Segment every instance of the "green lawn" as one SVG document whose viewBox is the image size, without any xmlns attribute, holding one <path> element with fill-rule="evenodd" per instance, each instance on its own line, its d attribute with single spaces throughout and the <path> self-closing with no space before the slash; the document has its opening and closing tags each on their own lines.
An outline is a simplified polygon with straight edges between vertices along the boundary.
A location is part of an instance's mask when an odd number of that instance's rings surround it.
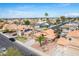
<svg viewBox="0 0 79 59">
<path fill-rule="evenodd" d="M 16 39 L 24 43 L 25 41 L 26 43 L 27 38 L 23 36 L 17 36 Z"/>
<path fill-rule="evenodd" d="M 3 54 L 4 53 L 1 54 L 0 52 L 0 56 L 22 56 L 22 53 L 18 50 L 14 48 L 10 47 L 12 48 L 8 48 L 5 52 L 7 53 Z"/>
<path fill-rule="evenodd" d="M 0 28 L 0 32 L 3 32 L 2 28 L 1 30 Z"/>
</svg>

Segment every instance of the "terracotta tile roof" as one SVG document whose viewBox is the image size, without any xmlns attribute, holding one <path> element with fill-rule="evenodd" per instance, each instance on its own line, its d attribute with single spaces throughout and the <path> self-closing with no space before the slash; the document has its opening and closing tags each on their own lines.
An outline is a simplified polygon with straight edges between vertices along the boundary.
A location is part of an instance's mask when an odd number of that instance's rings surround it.
<svg viewBox="0 0 79 59">
<path fill-rule="evenodd" d="M 37 38 L 38 37 L 43 33 L 40 32 L 38 32 L 34 34 Z"/>
<path fill-rule="evenodd" d="M 18 25 L 17 29 L 18 27 L 18 30 L 23 30 L 27 28 L 25 25 Z"/>
<path fill-rule="evenodd" d="M 61 37 L 60 37 L 57 42 L 57 44 L 65 46 L 69 44 L 69 40 L 65 39 L 67 38 Z"/>
<path fill-rule="evenodd" d="M 35 33 L 34 35 L 37 37 L 38 37 L 43 34 L 44 35 L 46 35 L 44 36 L 48 38 L 52 38 L 52 39 L 56 37 L 56 33 L 55 35 L 54 30 L 50 29 L 46 30 L 43 30 L 45 31 Z"/>
<path fill-rule="evenodd" d="M 5 24 L 3 27 L 3 29 L 15 30 L 17 30 L 17 25 L 15 24 Z"/>
<path fill-rule="evenodd" d="M 55 35 L 54 30 L 50 29 L 43 31 L 44 32 L 48 34 L 49 35 Z"/>
<path fill-rule="evenodd" d="M 79 30 L 76 30 L 68 32 L 67 36 L 78 37 L 79 37 Z"/>
<path fill-rule="evenodd" d="M 71 41 L 71 45 L 78 47 L 79 47 L 79 39 L 75 39 L 72 43 Z"/>
</svg>

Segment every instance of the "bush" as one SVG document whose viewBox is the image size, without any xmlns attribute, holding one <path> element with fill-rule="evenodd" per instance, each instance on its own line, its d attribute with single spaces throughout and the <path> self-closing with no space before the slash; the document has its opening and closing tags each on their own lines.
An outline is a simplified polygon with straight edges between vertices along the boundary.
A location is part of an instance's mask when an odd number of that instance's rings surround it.
<svg viewBox="0 0 79 59">
<path fill-rule="evenodd" d="M 27 38 L 24 36 L 17 36 L 16 39 L 24 43 L 25 41 L 26 43 Z"/>
<path fill-rule="evenodd" d="M 21 56 L 22 54 L 20 51 L 14 48 L 8 48 L 7 51 L 6 56 Z"/>
<path fill-rule="evenodd" d="M 25 20 L 24 23 L 26 25 L 30 25 L 30 21 L 29 20 Z"/>
</svg>

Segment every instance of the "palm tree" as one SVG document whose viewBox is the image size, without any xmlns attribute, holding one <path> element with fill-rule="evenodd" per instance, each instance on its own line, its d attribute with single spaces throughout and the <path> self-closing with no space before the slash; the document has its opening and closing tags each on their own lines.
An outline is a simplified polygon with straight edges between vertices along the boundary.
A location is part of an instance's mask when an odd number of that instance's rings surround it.
<svg viewBox="0 0 79 59">
<path fill-rule="evenodd" d="M 45 13 L 45 18 L 48 24 L 49 23 L 50 24 L 51 23 L 49 19 L 50 18 L 46 18 L 48 17 L 48 13 Z"/>
<path fill-rule="evenodd" d="M 47 19 L 48 13 L 45 13 L 45 17 L 47 21 Z"/>
<path fill-rule="evenodd" d="M 43 43 L 45 39 L 44 35 L 42 35 L 38 37 L 37 40 L 39 42 L 40 46 L 42 46 L 42 42 Z"/>
<path fill-rule="evenodd" d="M 48 15 L 48 13 L 45 13 L 46 18 Z"/>
</svg>

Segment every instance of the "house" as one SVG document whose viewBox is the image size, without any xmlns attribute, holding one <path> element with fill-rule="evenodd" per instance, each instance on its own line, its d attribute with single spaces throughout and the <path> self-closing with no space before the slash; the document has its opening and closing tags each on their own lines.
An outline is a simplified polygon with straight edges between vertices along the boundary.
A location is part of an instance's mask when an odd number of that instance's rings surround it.
<svg viewBox="0 0 79 59">
<path fill-rule="evenodd" d="M 79 30 L 76 30 L 68 32 L 67 36 L 65 37 L 67 38 L 61 37 L 59 38 L 57 42 L 58 45 L 66 46 L 70 46 L 79 48 Z"/>
<path fill-rule="evenodd" d="M 68 40 L 70 40 L 71 45 L 74 46 L 79 47 L 79 30 L 76 30 L 68 32 L 67 36 L 66 36 Z"/>
<path fill-rule="evenodd" d="M 62 26 L 61 27 L 61 28 L 69 30 L 76 30 L 78 27 L 79 23 L 73 22 L 71 22 L 66 24 Z"/>
<path fill-rule="evenodd" d="M 47 39 L 47 40 L 51 40 L 56 38 L 56 34 L 55 34 L 54 30 L 50 29 L 46 29 L 48 30 L 44 30 L 36 33 L 34 35 L 36 38 L 43 34 Z"/>
<path fill-rule="evenodd" d="M 0 29 L 2 29 L 5 23 L 6 22 L 0 22 Z"/>
<path fill-rule="evenodd" d="M 62 36 L 66 36 L 68 32 L 72 31 L 77 30 L 78 26 L 78 23 L 72 22 L 66 24 L 62 26 L 61 27 L 62 31 L 60 35 Z"/>
<path fill-rule="evenodd" d="M 11 20 L 7 20 L 7 22 L 12 24 L 14 22 Z"/>
<path fill-rule="evenodd" d="M 71 46 L 74 46 L 79 48 L 79 39 L 74 40 L 72 43 L 71 41 Z"/>
<path fill-rule="evenodd" d="M 24 32 L 26 28 L 27 30 L 27 26 L 25 25 L 18 25 L 17 29 L 17 33 L 19 36 L 24 35 Z"/>
<path fill-rule="evenodd" d="M 60 37 L 57 42 L 58 45 L 66 46 L 69 45 L 70 42 L 68 42 L 70 41 L 63 37 Z"/>
<path fill-rule="evenodd" d="M 73 41 L 74 40 L 79 38 L 79 30 L 76 30 L 68 32 L 67 36 L 65 36 L 69 39 L 70 37 Z"/>
<path fill-rule="evenodd" d="M 49 25 L 49 24 L 45 22 L 45 23 L 40 24 L 40 27 L 48 27 Z"/>
<path fill-rule="evenodd" d="M 8 29 L 10 31 L 16 31 L 17 29 L 17 25 L 15 24 L 10 24 L 12 23 L 8 24 L 5 24 L 2 29 L 4 30 Z"/>
<path fill-rule="evenodd" d="M 39 20 L 35 25 L 35 28 L 39 30 L 41 27 L 48 27 L 49 25 L 47 22 Z"/>
<path fill-rule="evenodd" d="M 17 27 L 19 31 L 22 31 L 26 29 L 27 27 L 24 25 L 18 25 L 18 27 Z"/>
<path fill-rule="evenodd" d="M 29 26 L 23 25 L 18 25 L 18 30 L 17 31 L 18 35 L 22 36 L 21 35 L 29 36 L 29 35 L 32 31 L 33 28 Z"/>
</svg>

